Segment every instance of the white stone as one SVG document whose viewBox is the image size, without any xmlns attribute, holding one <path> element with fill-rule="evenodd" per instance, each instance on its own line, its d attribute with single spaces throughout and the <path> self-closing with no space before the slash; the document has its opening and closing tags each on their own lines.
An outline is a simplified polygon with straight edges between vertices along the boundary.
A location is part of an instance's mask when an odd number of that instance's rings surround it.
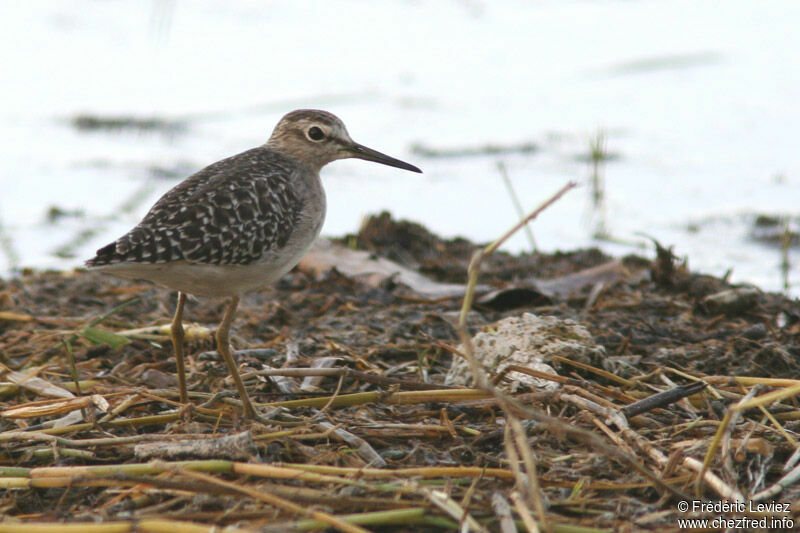
<svg viewBox="0 0 800 533">
<path fill-rule="evenodd" d="M 506 318 L 496 323 L 484 327 L 482 331 L 473 337 L 473 345 L 476 358 L 493 376 L 509 365 L 518 365 L 557 376 L 556 370 L 551 366 L 552 356 L 556 355 L 587 364 L 592 364 L 593 358 L 606 356 L 604 348 L 595 343 L 589 331 L 583 326 L 573 321 L 550 316 L 539 316 L 529 313 L 519 316 Z M 560 384 L 513 371 L 506 375 L 505 382 L 511 382 L 510 389 L 515 390 L 522 385 L 538 390 L 557 390 Z M 444 382 L 449 385 L 469 385 L 474 381 L 466 360 L 456 356 Z M 459 351 L 463 351 L 463 346 L 458 346 Z"/>
</svg>

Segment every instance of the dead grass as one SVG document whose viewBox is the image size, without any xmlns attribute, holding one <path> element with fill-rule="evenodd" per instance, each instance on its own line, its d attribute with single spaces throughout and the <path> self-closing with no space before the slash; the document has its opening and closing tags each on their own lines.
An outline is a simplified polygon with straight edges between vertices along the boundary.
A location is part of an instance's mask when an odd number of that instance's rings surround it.
<svg viewBox="0 0 800 533">
<path fill-rule="evenodd" d="M 151 327 L 168 323 L 175 297 L 167 291 L 82 272 L 33 274 L 0 283 L 0 410 L 0 531 L 143 531 L 304 531 L 331 528 L 346 531 L 525 531 L 678 530 L 678 518 L 721 516 L 718 512 L 680 512 L 679 501 L 742 501 L 748 504 L 744 513 L 721 513 L 728 518 L 800 520 L 800 489 L 797 484 L 800 371 L 800 304 L 777 295 L 759 293 L 744 304 L 708 308 L 706 297 L 731 289 L 724 281 L 689 273 L 665 253 L 656 262 L 627 258 L 628 278 L 549 300 L 514 301 L 514 309 L 468 305 L 462 317 L 461 342 L 478 327 L 524 311 L 578 320 L 589 328 L 606 355 L 586 363 L 554 358 L 558 376 L 537 374 L 560 385 L 556 391 L 515 390 L 510 373 L 495 381 L 475 364 L 476 387 L 454 388 L 442 385 L 452 358 L 470 354 L 457 347 L 460 298 L 424 301 L 389 283 L 378 287 L 331 272 L 317 279 L 296 271 L 273 289 L 245 297 L 233 331 L 247 387 L 270 424 L 253 424 L 240 418 L 238 404 L 207 327 L 218 323 L 223 301 L 190 301 L 186 315 L 199 324 L 190 342 L 188 367 L 191 405 L 180 405 L 166 330 Z M 599 253 L 494 255 L 486 263 L 480 281 L 501 289 L 533 286 L 530 274 L 566 275 L 606 261 Z M 446 281 L 457 266 L 465 272 L 473 246 L 431 238 L 438 250 L 373 249 Z M 682 399 L 681 394 L 631 417 L 625 407 L 660 392 L 703 381 L 707 387 Z M 392 243 L 391 231 L 408 227 L 382 218 L 383 229 L 365 228 L 364 233 Z M 751 503 L 788 502 L 789 512 Z"/>
</svg>

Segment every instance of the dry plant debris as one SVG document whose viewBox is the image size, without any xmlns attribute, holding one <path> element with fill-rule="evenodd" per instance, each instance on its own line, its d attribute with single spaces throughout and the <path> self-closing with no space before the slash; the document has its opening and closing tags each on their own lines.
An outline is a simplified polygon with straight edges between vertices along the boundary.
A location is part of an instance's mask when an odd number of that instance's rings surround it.
<svg viewBox="0 0 800 533">
<path fill-rule="evenodd" d="M 305 531 L 331 528 L 344 531 L 678 531 L 680 518 L 800 520 L 800 435 L 800 303 L 691 272 L 664 253 L 654 261 L 630 256 L 612 268 L 617 274 L 554 293 L 539 290 L 545 281 L 573 280 L 614 262 L 595 249 L 567 253 L 510 255 L 499 252 L 485 258 L 480 276 L 481 290 L 500 291 L 505 298 L 476 299 L 467 317 L 471 335 L 524 321 L 526 314 L 576 326 L 589 333 L 591 347 L 576 358 L 571 350 L 547 350 L 548 373 L 525 367 L 523 359 L 471 389 L 444 385 L 450 366 L 465 355 L 456 330 L 462 297 L 422 297 L 389 277 L 378 283 L 330 270 L 320 273 L 295 270 L 273 288 L 244 297 L 233 339 L 249 391 L 271 423 L 254 425 L 238 417 L 226 370 L 214 350 L 211 330 L 225 302 L 205 299 L 190 301 L 186 316 L 198 326 L 191 330 L 188 365 L 192 405 L 180 406 L 167 330 L 175 296 L 169 291 L 84 272 L 28 273 L 0 283 L 0 531 L 219 531 Z M 342 243 L 397 262 L 440 283 L 464 284 L 475 245 L 462 239 L 442 240 L 417 225 L 379 215 Z M 680 501 L 748 503 L 743 512 L 681 511 Z M 669 398 L 627 412 L 625 406 L 674 388 Z M 558 386 L 536 388 L 541 379 Z"/>
</svg>

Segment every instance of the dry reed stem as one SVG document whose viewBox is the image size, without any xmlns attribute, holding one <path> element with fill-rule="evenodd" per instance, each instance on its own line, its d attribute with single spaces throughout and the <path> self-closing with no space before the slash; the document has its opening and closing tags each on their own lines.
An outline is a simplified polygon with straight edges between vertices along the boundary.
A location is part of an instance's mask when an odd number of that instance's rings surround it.
<svg viewBox="0 0 800 533">
<path fill-rule="evenodd" d="M 426 487 L 419 489 L 419 492 L 429 499 L 434 505 L 457 521 L 463 526 L 460 529 L 466 533 L 470 531 L 476 531 L 480 533 L 489 533 L 487 529 L 483 526 L 460 505 L 449 497 L 444 491 L 432 489 Z"/>
<path fill-rule="evenodd" d="M 540 530 L 537 523 L 535 522 L 520 493 L 516 489 L 510 493 L 510 498 L 514 504 L 516 510 L 526 527 L 529 533 L 539 533 Z"/>
<path fill-rule="evenodd" d="M 340 515 L 339 518 L 353 524 L 375 526 L 412 524 L 423 518 L 426 512 L 426 508 L 416 507 L 384 511 L 359 513 Z M 277 531 L 307 531 L 320 529 L 326 525 L 320 521 L 307 519 L 285 524 L 276 524 L 274 528 L 281 528 Z M 266 526 L 269 531 L 274 526 Z"/>
<path fill-rule="evenodd" d="M 611 448 L 590 432 L 579 431 L 553 417 L 546 416 L 529 408 L 523 408 L 493 386 L 485 372 L 475 358 L 471 337 L 467 325 L 467 317 L 474 301 L 474 296 L 481 264 L 484 258 L 490 255 L 521 227 L 536 218 L 539 214 L 561 198 L 568 191 L 577 185 L 573 182 L 569 182 L 541 205 L 494 242 L 474 253 L 468 268 L 468 280 L 456 330 L 464 349 L 461 355 L 467 360 L 470 370 L 479 389 L 483 389 L 492 394 L 497 400 L 507 417 L 514 416 L 514 411 L 520 409 L 533 419 L 557 427 L 561 434 L 579 435 L 593 446 L 627 463 L 660 487 L 683 499 L 687 497 L 675 488 L 666 484 L 632 457 L 625 453 Z M 603 371 L 607 377 L 618 381 L 622 379 Z M 623 379 L 622 381 L 632 386 L 632 382 Z M 517 487 L 520 491 L 525 492 L 525 487 Z M 522 439 L 527 443 L 527 439 Z"/>
<path fill-rule="evenodd" d="M 567 365 L 575 367 L 595 374 L 611 381 L 616 382 L 628 388 L 634 388 L 634 383 L 630 380 L 623 378 L 605 370 L 560 356 L 556 355 L 552 355 L 553 360 L 558 361 Z"/>
<path fill-rule="evenodd" d="M 184 521 L 157 519 L 145 519 L 130 521 L 113 521 L 101 523 L 72 523 L 32 522 L 16 524 L 6 522 L 0 523 L 0 533 L 216 533 L 249 533 L 253 530 L 230 527 L 207 526 Z"/>
<path fill-rule="evenodd" d="M 511 513 L 511 508 L 508 502 L 501 492 L 495 491 L 491 495 L 492 508 L 499 520 L 500 529 L 500 533 L 517 533 L 517 528 Z"/>
<path fill-rule="evenodd" d="M 487 391 L 497 399 L 505 414 L 507 422 L 516 418 L 504 395 L 497 390 L 475 358 L 471 338 L 467 325 L 467 317 L 474 301 L 474 295 L 481 263 L 484 258 L 490 255 L 522 227 L 526 225 L 575 186 L 574 181 L 568 183 L 498 239 L 473 255 L 468 268 L 468 280 L 456 330 L 464 348 L 463 355 L 466 359 L 474 379 L 479 388 Z M 526 469 L 532 468 L 533 453 L 520 424 L 512 424 L 507 425 L 508 430 L 505 434 L 506 449 L 512 466 L 516 473 L 518 490 L 529 495 L 529 500 L 535 504 L 543 524 L 547 524 L 545 511 L 541 499 L 541 494 L 535 494 L 531 491 L 538 489 L 538 483 L 533 487 L 529 487 L 522 481 L 524 478 L 516 465 L 517 461 L 512 458 L 518 448 L 527 460 Z M 535 476 L 535 471 L 528 470 L 528 476 Z M 517 438 L 519 431 L 523 432 Z"/>
<path fill-rule="evenodd" d="M 280 463 L 182 461 L 177 468 L 216 471 L 234 483 L 256 488 L 300 507 L 323 506 L 338 519 L 361 524 L 412 524 L 454 528 L 469 514 L 484 528 L 509 527 L 515 512 L 519 529 L 551 526 L 553 531 L 590 530 L 560 524 L 565 512 L 585 523 L 616 505 L 630 509 L 631 502 L 649 500 L 653 488 L 664 493 L 654 505 L 659 511 L 636 517 L 636 525 L 662 524 L 674 513 L 668 500 L 697 477 L 707 490 L 729 500 L 743 497 L 731 475 L 755 474 L 752 483 L 773 483 L 750 499 L 769 499 L 786 490 L 786 500 L 794 496 L 800 468 L 791 458 L 786 461 L 783 477 L 775 481 L 776 464 L 798 446 L 792 427 L 780 425 L 800 416 L 792 400 L 800 380 L 715 375 L 654 365 L 652 372 L 630 364 L 636 375 L 618 379 L 606 369 L 561 360 L 588 378 L 543 375 L 538 377 L 562 384 L 559 392 L 506 394 L 493 388 L 457 389 L 380 376 L 383 363 L 408 350 L 408 345 L 390 344 L 391 356 L 377 365 L 356 343 L 324 340 L 312 344 L 352 358 L 366 373 L 340 369 L 296 368 L 249 372 L 246 376 L 285 375 L 291 378 L 331 376 L 340 378 L 335 393 L 323 397 L 262 404 L 283 407 L 269 426 L 252 426 L 260 451 L 273 458 L 268 442 L 284 438 Z M 234 499 L 238 515 L 204 510 L 186 518 L 222 524 L 237 519 L 273 531 L 330 527 L 329 523 L 306 519 L 274 523 L 276 511 L 217 484 L 154 468 L 154 463 L 126 464 L 93 470 L 75 466 L 63 469 L 0 467 L 0 489 L 72 487 L 65 491 L 22 491 L 11 497 L 35 510 L 35 498 L 49 498 L 58 513 L 75 512 L 72 521 L 113 515 L 121 505 L 132 506 L 134 516 L 178 517 L 193 496 Z M 78 424 L 67 428 L 45 429 L 52 419 L 30 431 L 13 430 L 0 433 L 0 447 L 8 464 L 104 463 L 131 461 L 135 443 L 188 443 L 208 435 L 157 435 L 131 435 L 136 429 L 179 419 L 182 413 L 141 416 L 173 402 L 178 392 L 169 389 L 144 391 L 115 384 L 113 378 L 98 380 L 105 388 L 90 390 L 83 381 L 79 388 L 102 394 L 114 409 L 96 424 Z M 337 443 L 302 443 L 306 440 L 330 439 L 339 428 L 339 423 L 387 458 L 406 464 L 437 464 L 437 453 L 448 454 L 433 438 L 454 449 L 451 456 L 459 461 L 463 449 L 488 454 L 472 464 L 502 464 L 503 449 L 509 461 L 507 468 L 417 466 L 412 468 L 359 468 L 360 459 Z M 622 407 L 664 388 L 659 381 L 674 385 L 667 376 L 711 383 L 708 392 L 680 401 L 676 414 L 661 410 L 636 419 L 618 414 Z M 193 410 L 191 424 L 227 435 L 240 424 L 217 395 L 192 393 L 206 403 Z M 459 503 L 440 513 L 422 489 L 431 484 L 442 485 L 448 498 Z M 359 381 L 381 385 L 428 388 L 435 390 L 340 394 L 359 389 Z M 716 421 L 706 415 L 713 400 L 734 401 L 732 420 Z M 424 454 L 406 456 L 385 454 L 406 437 L 411 437 Z M 74 392 L 75 385 L 57 382 L 68 378 L 67 365 L 46 370 L 52 385 Z M 493 493 L 497 490 L 513 504 L 508 514 L 492 511 Z M 333 421 L 325 431 L 316 431 L 313 409 L 321 407 Z M 33 343 L 20 334 L 24 348 L 12 344 L 14 361 L 33 351 Z M 614 305 L 614 291 L 602 295 L 595 309 L 600 313 Z M 424 339 L 438 354 L 457 351 L 443 341 Z M 544 494 L 570 494 L 566 499 L 559 498 L 547 517 Z M 352 467 L 289 464 L 318 456 L 321 463 L 346 464 Z M 691 319 L 714 329 L 722 320 L 696 314 Z M 689 456 L 709 449 L 717 447 L 707 465 Z M 19 520 L 42 520 L 48 513 L 25 513 L 21 504 Z M 623 340 L 618 356 L 640 355 Z M 733 419 L 752 406 L 758 408 L 740 425 Z M 758 396 L 754 384 L 783 389 Z M 195 524 L 164 522 L 172 533 Z M 79 363 L 81 372 L 95 371 L 91 359 Z M 97 496 L 97 505 L 89 510 L 80 499 Z M 369 405 L 351 419 L 347 407 Z M 538 423 L 529 436 L 520 420 Z M 269 339 L 269 347 L 285 341 L 289 334 Z M 634 521 L 616 518 L 617 527 L 631 527 Z M 376 414 L 383 412 L 402 415 L 386 421 Z M 408 410 L 384 406 L 429 404 Z M 573 300 L 565 308 L 570 317 L 578 307 Z M 98 438 L 104 431 L 128 436 Z M 122 522 L 127 531 L 143 521 Z M 619 476 L 620 482 L 602 480 L 604 475 Z M 392 511 L 341 513 L 380 508 Z M 162 363 L 142 359 L 160 371 Z M 359 308 L 345 300 L 348 313 Z M 596 471 L 599 464 L 608 465 L 609 471 Z M 536 312 L 547 312 L 547 306 L 536 305 Z M 330 297 L 328 308 L 342 302 Z M 115 458 L 111 446 L 119 447 L 120 456 Z M 252 362 L 267 356 L 262 354 L 249 357 Z M 13 406 L 32 408 L 36 402 Z M 707 434 L 722 435 L 717 442 Z M 53 318 L 46 325 L 60 326 Z M 626 491 L 608 495 L 600 491 Z M 41 333 L 35 340 L 44 346 Z"/>
<path fill-rule="evenodd" d="M 419 477 L 423 478 L 446 477 L 450 478 L 463 477 L 483 477 L 514 480 L 514 474 L 508 470 L 496 468 L 468 467 L 421 467 L 392 469 L 354 468 L 324 465 L 300 464 L 274 465 L 278 467 L 287 467 L 302 471 L 329 474 L 349 475 L 355 478 L 372 478 Z"/>
<path fill-rule="evenodd" d="M 234 483 L 221 480 L 210 475 L 195 471 L 178 468 L 173 471 L 189 477 L 217 485 L 261 501 L 290 513 L 308 516 L 346 533 L 369 533 L 367 530 L 324 512 L 305 508 L 281 497 Z"/>
<path fill-rule="evenodd" d="M 507 413 L 507 424 L 511 427 L 514 439 L 511 448 L 515 445 L 522 459 L 527 474 L 528 502 L 534 505 L 541 527 L 546 531 L 551 531 L 551 527 L 547 517 L 543 494 L 538 480 L 536 461 L 532 450 L 527 440 L 526 433 L 518 418 L 512 414 Z"/>
<path fill-rule="evenodd" d="M 707 451 L 702 467 L 699 471 L 697 480 L 695 485 L 698 496 L 700 492 L 699 481 L 709 468 L 715 453 L 722 440 L 723 436 L 731 423 L 735 413 L 754 407 L 762 407 L 784 399 L 794 397 L 800 394 L 800 383 L 795 381 L 795 384 L 754 398 L 743 398 L 736 404 L 730 407 L 723 418 L 713 439 Z"/>
<path fill-rule="evenodd" d="M 332 400 L 332 396 L 327 396 L 296 400 L 291 400 L 257 404 L 260 407 L 282 407 L 290 409 L 300 407 L 323 407 L 330 402 L 330 407 L 341 407 L 363 405 L 370 403 L 381 403 L 389 405 L 398 405 L 437 402 L 456 402 L 487 398 L 492 396 L 484 390 L 478 389 L 440 389 L 442 390 L 404 391 L 391 393 L 379 392 L 368 392 L 339 395 Z"/>
</svg>

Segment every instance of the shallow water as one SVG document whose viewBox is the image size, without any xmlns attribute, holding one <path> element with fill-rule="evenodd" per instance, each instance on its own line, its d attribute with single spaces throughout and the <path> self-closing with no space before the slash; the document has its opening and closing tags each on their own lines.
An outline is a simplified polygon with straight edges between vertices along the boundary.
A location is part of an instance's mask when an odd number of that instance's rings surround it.
<svg viewBox="0 0 800 533">
<path fill-rule="evenodd" d="M 518 219 L 496 163 L 503 162 L 523 207 L 530 210 L 570 179 L 586 183 L 592 169 L 586 158 L 591 142 L 602 130 L 607 151 L 617 156 L 605 164 L 605 224 L 617 243 L 594 240 L 589 186 L 578 189 L 542 215 L 532 227 L 538 245 L 543 251 L 597 245 L 613 253 L 651 253 L 644 232 L 688 259 L 692 268 L 777 290 L 782 289 L 780 250 L 749 238 L 755 214 L 796 215 L 800 188 L 800 158 L 797 143 L 800 32 L 800 3 L 740 1 L 651 1 L 342 2 L 97 2 L 74 0 L 1 5 L 4 77 L 0 87 L 0 272 L 21 266 L 71 268 L 135 224 L 157 197 L 190 173 L 218 159 L 262 143 L 283 112 L 299 107 L 323 107 L 341 116 L 355 140 L 422 167 L 422 176 L 358 161 L 335 162 L 323 170 L 329 207 L 324 233 L 336 235 L 356 230 L 363 215 L 387 209 L 395 215 L 420 221 L 437 233 L 487 241 L 500 235 Z M 78 128 L 73 119 L 81 116 L 156 119 L 156 123 L 106 129 Z M 479 147 L 537 145 L 537 151 L 485 154 Z M 800 285 L 797 251 L 791 250 L 789 279 L 795 295 Z M 522 232 L 507 244 L 514 251 L 530 246 Z M 478 153 L 436 158 L 428 152 L 471 151 Z"/>
</svg>

